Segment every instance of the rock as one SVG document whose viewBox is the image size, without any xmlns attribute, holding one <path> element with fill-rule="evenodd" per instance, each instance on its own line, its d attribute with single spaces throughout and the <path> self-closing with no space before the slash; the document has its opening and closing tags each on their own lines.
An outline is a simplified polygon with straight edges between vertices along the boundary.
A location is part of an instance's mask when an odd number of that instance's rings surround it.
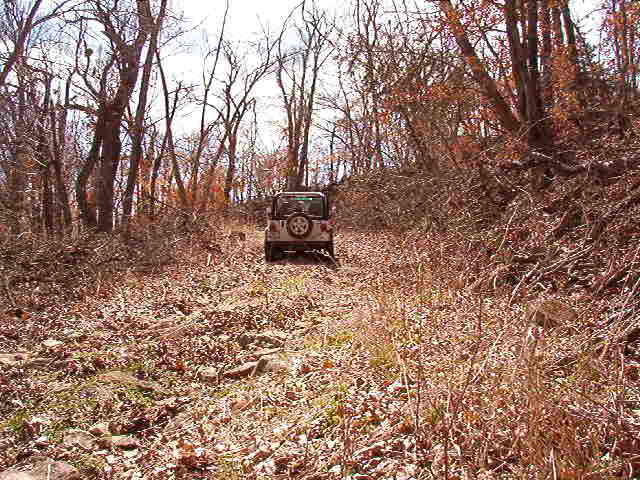
<svg viewBox="0 0 640 480">
<path fill-rule="evenodd" d="M 288 341 L 289 335 L 285 332 L 277 330 L 269 330 L 262 333 L 263 338 L 264 336 L 264 341 L 268 341 L 270 340 L 274 343 L 280 343 L 284 344 L 287 339 Z M 280 345 L 275 345 L 278 346 Z"/>
<path fill-rule="evenodd" d="M 67 337 L 71 340 L 79 343 L 84 341 L 88 339 L 89 338 L 87 333 L 85 332 L 71 332 Z"/>
<path fill-rule="evenodd" d="M 273 347 L 283 347 L 285 342 L 288 337 L 285 333 L 277 331 L 269 331 L 264 333 L 254 334 L 244 333 L 238 336 L 236 340 L 241 347 L 244 348 L 251 344 L 266 345 L 270 345 Z"/>
<path fill-rule="evenodd" d="M 113 446 L 123 449 L 134 449 L 139 447 L 140 445 L 137 439 L 131 436 L 125 435 L 115 436 L 111 437 L 111 442 Z"/>
<path fill-rule="evenodd" d="M 254 337 L 253 335 L 245 334 L 240 334 L 236 339 L 237 343 L 243 348 L 245 348 L 250 344 L 254 342 Z"/>
<path fill-rule="evenodd" d="M 184 334 L 184 327 L 194 320 L 191 317 L 180 313 L 173 315 L 153 322 L 146 331 L 152 337 L 158 337 L 167 339 L 176 338 Z"/>
<path fill-rule="evenodd" d="M 39 368 L 43 368 L 47 367 L 51 365 L 53 361 L 53 359 L 44 357 L 38 357 L 27 361 L 25 364 L 25 367 L 30 367 L 38 369 Z"/>
<path fill-rule="evenodd" d="M 51 419 L 46 416 L 40 416 L 36 415 L 27 419 L 24 419 L 22 423 L 22 427 L 29 436 L 34 437 L 42 435 L 49 425 L 51 425 Z"/>
<path fill-rule="evenodd" d="M 0 473 L 0 480 L 81 480 L 80 474 L 76 468 L 65 462 L 57 461 L 44 457 L 33 457 L 28 464 L 23 466 L 29 469 L 28 471 L 23 471 L 12 469 Z"/>
<path fill-rule="evenodd" d="M 213 367 L 206 367 L 198 372 L 198 377 L 202 382 L 209 383 L 218 383 L 218 370 Z"/>
<path fill-rule="evenodd" d="M 166 431 L 177 431 L 189 428 L 189 425 L 192 425 L 193 420 L 192 419 L 191 412 L 183 412 L 170 419 L 165 428 Z"/>
<path fill-rule="evenodd" d="M 0 365 L 8 366 L 9 367 L 18 365 L 24 361 L 28 359 L 28 355 L 24 353 L 17 352 L 15 353 L 0 353 Z"/>
<path fill-rule="evenodd" d="M 79 447 L 89 451 L 93 450 L 95 446 L 95 439 L 91 433 L 81 430 L 77 429 L 73 429 L 65 432 L 63 438 L 63 443 L 66 445 Z"/>
<path fill-rule="evenodd" d="M 577 319 L 577 313 L 569 306 L 563 302 L 553 299 L 548 299 L 528 304 L 526 318 L 528 323 L 548 329 L 554 328 L 560 326 L 568 326 Z"/>
<path fill-rule="evenodd" d="M 278 353 L 282 351 L 282 348 L 273 348 L 269 349 L 260 349 L 254 352 L 252 352 L 252 354 L 258 357 L 260 357 L 268 355 L 272 355 Z"/>
<path fill-rule="evenodd" d="M 290 361 L 286 357 L 282 357 L 277 355 L 267 355 L 261 357 L 257 363 L 255 370 L 252 375 L 255 375 L 272 372 L 273 373 L 288 371 L 291 369 L 292 365 Z"/>
<path fill-rule="evenodd" d="M 49 366 L 56 370 L 66 370 L 77 371 L 81 368 L 77 362 L 72 360 L 57 360 L 52 362 L 50 361 L 44 366 Z"/>
<path fill-rule="evenodd" d="M 122 455 L 126 458 L 134 458 L 138 456 L 139 455 L 139 451 L 136 447 L 136 449 L 125 450 Z M 129 475 L 130 475 L 132 474 L 130 473 L 135 471 L 135 469 L 131 469 L 133 470 L 129 470 Z M 124 478 L 135 478 L 131 476 L 128 476 Z M 124 475 L 127 475 L 126 471 Z"/>
<path fill-rule="evenodd" d="M 41 435 L 34 440 L 34 444 L 40 448 L 44 448 L 50 446 L 50 441 L 48 436 L 46 435 Z"/>
<path fill-rule="evenodd" d="M 37 478 L 31 474 L 33 472 L 23 472 L 8 470 L 4 472 L 0 472 L 0 480 L 33 480 Z"/>
<path fill-rule="evenodd" d="M 97 437 L 103 437 L 112 434 L 110 427 L 109 422 L 100 422 L 93 425 L 88 429 L 90 433 Z"/>
<path fill-rule="evenodd" d="M 251 375 L 259 362 L 247 362 L 240 366 L 224 372 L 222 376 L 226 378 L 237 378 Z"/>
<path fill-rule="evenodd" d="M 249 298 L 251 299 L 232 300 L 222 303 L 217 306 L 217 310 L 224 313 L 233 312 L 237 310 L 245 310 L 259 308 L 264 304 L 264 300 L 260 298 Z"/>
<path fill-rule="evenodd" d="M 63 342 L 58 340 L 52 339 L 47 339 L 42 342 L 42 345 L 48 348 L 53 349 L 62 345 L 63 345 Z"/>
<path fill-rule="evenodd" d="M 190 402 L 192 400 L 188 397 L 170 397 L 163 400 L 156 402 L 156 405 L 163 408 L 169 412 L 176 412 L 184 405 Z"/>
<path fill-rule="evenodd" d="M 229 378 L 235 378 L 260 375 L 265 373 L 289 371 L 292 366 L 291 362 L 285 357 L 274 355 L 262 355 L 258 361 L 252 362 L 247 362 L 238 367 L 224 372 L 222 377 Z"/>
<path fill-rule="evenodd" d="M 158 382 L 140 380 L 130 373 L 121 371 L 112 371 L 101 374 L 96 377 L 96 380 L 103 383 L 117 383 L 131 386 L 135 386 L 147 391 L 155 391 L 161 393 L 165 393 L 164 389 Z"/>
<path fill-rule="evenodd" d="M 181 321 L 184 321 L 184 314 L 179 316 L 175 316 L 159 320 L 153 325 L 148 330 L 161 330 L 177 326 Z"/>
<path fill-rule="evenodd" d="M 109 422 L 109 426 L 111 433 L 112 434 L 117 436 L 118 435 L 124 435 L 128 433 L 129 433 L 128 427 L 127 423 L 120 421 L 119 421 L 114 420 Z"/>
<path fill-rule="evenodd" d="M 235 239 L 241 242 L 247 241 L 246 240 L 246 235 L 244 232 L 240 231 L 231 231 L 229 235 L 230 240 L 234 240 Z"/>
</svg>

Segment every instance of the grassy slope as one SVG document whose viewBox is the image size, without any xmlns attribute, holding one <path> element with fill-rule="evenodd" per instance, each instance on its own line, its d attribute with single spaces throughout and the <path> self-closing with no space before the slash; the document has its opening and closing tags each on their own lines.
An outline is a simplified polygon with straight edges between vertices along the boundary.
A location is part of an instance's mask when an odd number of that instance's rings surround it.
<svg viewBox="0 0 640 480">
<path fill-rule="evenodd" d="M 440 253 L 418 228 L 408 234 L 340 232 L 336 241 L 341 268 L 310 258 L 264 265 L 260 233 L 252 227 L 246 227 L 246 243 L 214 233 L 166 240 L 148 239 L 128 249 L 108 238 L 81 240 L 72 248 L 53 246 L 36 251 L 33 246 L 15 247 L 10 261 L 16 270 L 10 296 L 28 313 L 20 318 L 8 313 L 0 322 L 0 351 L 23 351 L 50 361 L 40 368 L 8 368 L 0 376 L 0 471 L 36 454 L 68 460 L 88 478 L 346 478 L 590 478 L 624 477 L 639 470 L 637 362 L 611 341 L 603 352 L 603 336 L 616 334 L 598 327 L 598 304 L 578 294 L 565 298 L 579 314 L 573 325 L 546 331 L 531 331 L 524 318 L 525 299 L 511 299 L 511 289 L 488 293 L 450 271 L 444 246 Z M 234 341 L 241 332 L 274 329 L 286 332 L 292 372 L 206 383 L 197 375 L 205 366 L 224 370 L 255 358 Z M 64 431 L 110 420 L 113 432 L 132 434 L 141 445 L 132 451 L 106 447 L 89 452 L 62 444 Z M 98 382 L 100 373 L 121 369 L 163 386 L 154 391 Z M 61 248 L 81 259 L 53 268 L 52 263 L 61 257 Z M 64 343 L 48 348 L 41 342 L 53 338 Z M 154 327 L 165 321 L 161 335 Z"/>
</svg>

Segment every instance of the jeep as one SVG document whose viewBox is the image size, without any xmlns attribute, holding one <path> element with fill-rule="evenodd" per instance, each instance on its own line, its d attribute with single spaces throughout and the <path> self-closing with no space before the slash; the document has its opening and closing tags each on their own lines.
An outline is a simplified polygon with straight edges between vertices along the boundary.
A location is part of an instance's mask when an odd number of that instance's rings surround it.
<svg viewBox="0 0 640 480">
<path fill-rule="evenodd" d="M 334 235 L 333 228 L 330 218 L 330 210 L 327 197 L 322 192 L 281 192 L 273 196 L 271 207 L 267 208 L 267 226 L 265 230 L 265 260 L 269 262 L 280 258 L 285 252 L 292 251 L 324 250 L 330 257 L 334 258 Z"/>
</svg>

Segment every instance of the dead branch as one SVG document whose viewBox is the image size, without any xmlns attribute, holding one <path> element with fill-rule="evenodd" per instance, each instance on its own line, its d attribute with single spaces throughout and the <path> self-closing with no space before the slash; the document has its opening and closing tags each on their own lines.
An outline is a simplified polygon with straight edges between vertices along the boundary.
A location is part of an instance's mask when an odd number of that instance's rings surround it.
<svg viewBox="0 0 640 480">
<path fill-rule="evenodd" d="M 593 226 L 590 232 L 589 237 L 591 241 L 597 241 L 607 224 L 616 216 L 625 210 L 634 206 L 640 202 L 640 190 L 638 190 L 628 196 L 622 201 L 615 206 L 604 215 Z M 640 182 L 636 182 L 636 183 L 630 190 L 635 190 L 640 186 Z"/>
</svg>

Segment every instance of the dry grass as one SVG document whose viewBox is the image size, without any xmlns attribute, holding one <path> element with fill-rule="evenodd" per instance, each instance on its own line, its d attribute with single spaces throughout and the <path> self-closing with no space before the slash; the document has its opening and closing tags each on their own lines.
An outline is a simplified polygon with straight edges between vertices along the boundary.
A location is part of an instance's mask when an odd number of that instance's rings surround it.
<svg viewBox="0 0 640 480">
<path fill-rule="evenodd" d="M 636 362 L 626 357 L 617 346 L 615 353 L 603 354 L 602 343 L 594 344 L 594 318 L 576 301 L 574 306 L 584 314 L 575 325 L 556 331 L 531 330 L 525 322 L 522 307 L 509 305 L 509 296 L 491 297 L 452 290 L 448 284 L 439 285 L 430 279 L 409 292 L 412 287 L 391 289 L 387 284 L 373 291 L 373 307 L 368 314 L 361 312 L 348 323 L 336 326 L 336 333 L 351 338 L 349 358 L 360 357 L 363 370 L 368 371 L 381 391 L 391 382 L 400 382 L 402 393 L 406 397 L 405 416 L 396 417 L 397 422 L 409 421 L 413 437 L 403 460 L 405 464 L 415 455 L 413 464 L 425 477 L 466 478 L 481 475 L 485 478 L 605 478 L 634 476 L 639 465 L 637 405 L 638 399 Z M 363 434 L 360 422 L 348 421 L 356 427 L 347 436 L 358 441 L 355 451 L 374 443 L 376 428 L 371 434 Z M 370 474 L 373 468 L 359 457 L 357 471 Z M 385 267 L 393 266 L 394 251 L 389 250 Z M 427 271 L 429 265 L 417 263 L 417 270 Z M 358 389 L 351 400 L 356 403 L 362 392 Z M 359 419 L 362 414 L 355 405 L 351 409 Z M 384 411 L 383 419 L 389 420 L 390 412 Z M 378 273 L 385 278 L 384 266 Z M 597 335 L 607 336 L 599 329 Z"/>
<path fill-rule="evenodd" d="M 383 374 L 414 379 L 412 414 L 416 443 L 424 446 L 419 470 L 435 477 L 464 478 L 632 478 L 640 473 L 640 452 L 638 410 L 638 282 L 636 276 L 638 228 L 636 209 L 606 214 L 635 193 L 635 172 L 607 186 L 590 184 L 583 179 L 563 183 L 540 198 L 522 195 L 501 212 L 487 199 L 478 198 L 472 181 L 448 188 L 446 178 L 439 190 L 429 193 L 429 179 L 400 173 L 384 181 L 355 178 L 341 199 L 343 210 L 351 210 L 351 223 L 357 230 L 368 230 L 358 219 L 373 217 L 385 220 L 381 227 L 398 232 L 384 234 L 388 248 L 374 247 L 377 269 L 367 274 L 382 279 L 372 295 L 376 305 L 367 318 L 353 323 L 354 343 Z M 580 314 L 574 324 L 551 330 L 530 327 L 525 320 L 525 304 L 541 296 L 562 298 Z M 598 240 L 588 237 L 600 217 L 609 219 Z M 422 193 L 410 195 L 421 184 Z M 484 209 L 484 215 L 468 214 Z"/>
<path fill-rule="evenodd" d="M 635 283 L 612 297 L 572 289 L 544 294 L 561 297 L 579 313 L 574 322 L 554 329 L 532 328 L 525 320 L 526 303 L 540 291 L 518 278 L 514 258 L 521 245 L 510 240 L 512 231 L 523 228 L 520 216 L 534 208 L 523 201 L 492 228 L 473 230 L 473 220 L 459 215 L 438 230 L 404 225 L 400 232 L 355 232 L 343 228 L 337 239 L 340 268 L 316 260 L 263 263 L 260 231 L 251 226 L 227 225 L 186 232 L 170 229 L 135 232 L 127 242 L 117 237 L 84 237 L 72 242 L 17 242 L 2 252 L 12 304 L 28 313 L 23 317 L 5 316 L 0 329 L 0 351 L 26 350 L 59 363 L 32 372 L 11 368 L 2 373 L 0 443 L 3 447 L 0 468 L 9 467 L 36 453 L 72 461 L 89 478 L 450 478 L 533 478 L 576 479 L 632 478 L 640 472 L 638 364 L 636 355 Z M 293 360 L 291 372 L 206 384 L 197 375 L 205 367 L 227 369 L 253 358 L 233 341 L 241 332 L 279 329 L 289 334 L 286 348 Z M 128 456 L 117 450 L 87 453 L 60 443 L 64 430 L 107 420 L 139 439 L 142 447 Z M 162 384 L 165 391 L 146 395 L 117 388 L 88 400 L 82 395 L 103 370 L 126 370 Z M 41 345 L 47 337 L 63 340 L 62 348 L 51 352 Z M 162 338 L 152 334 L 159 321 L 170 323 Z M 35 418 L 49 418 L 45 427 L 38 427 Z M 243 231 L 246 241 L 231 232 Z"/>
</svg>

